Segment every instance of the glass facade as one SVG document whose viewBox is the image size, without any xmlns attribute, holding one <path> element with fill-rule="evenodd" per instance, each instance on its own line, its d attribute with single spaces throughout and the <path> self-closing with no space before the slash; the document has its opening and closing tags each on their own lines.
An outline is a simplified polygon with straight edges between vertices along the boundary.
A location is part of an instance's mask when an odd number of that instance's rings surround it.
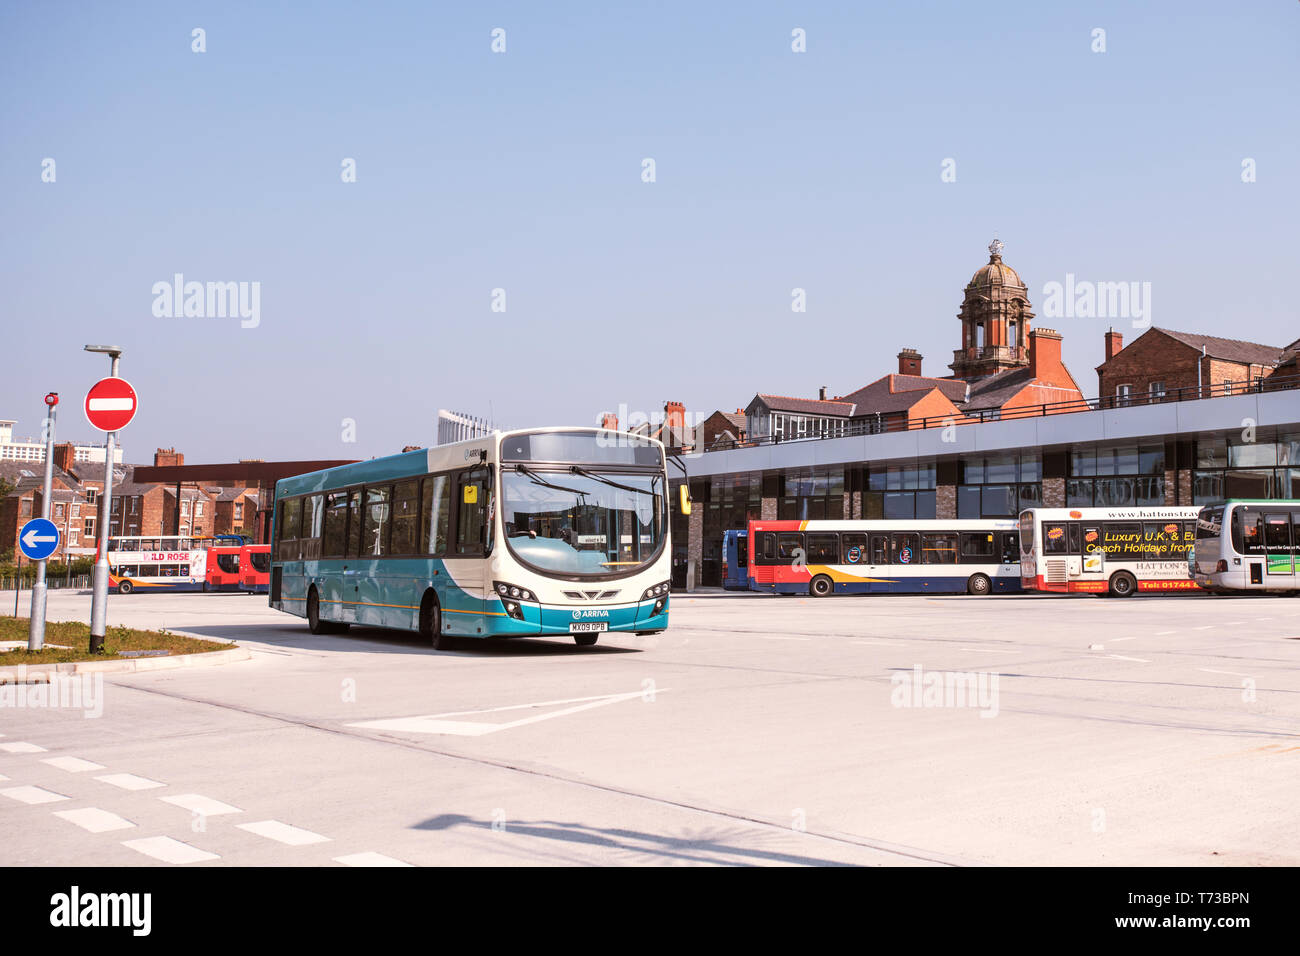
<svg viewBox="0 0 1300 956">
<path fill-rule="evenodd" d="M 1163 443 L 1085 446 L 1070 451 L 1069 476 L 1066 483 L 1066 505 L 1070 507 L 1096 507 L 1159 506 L 1165 504 L 1165 447 Z"/>
<path fill-rule="evenodd" d="M 919 462 L 914 464 L 888 465 L 874 465 L 870 468 L 862 502 L 862 519 L 936 518 L 936 467 L 934 462 Z"/>
<path fill-rule="evenodd" d="M 963 519 L 1015 517 L 1024 509 L 1038 505 L 1041 500 L 1041 455 L 1036 452 L 1023 454 L 1011 453 L 964 458 L 959 464 L 959 483 L 956 494 L 957 517 Z"/>
<path fill-rule="evenodd" d="M 1253 435 L 1246 429 L 1243 433 L 1215 439 L 1201 439 L 1196 442 L 1195 468 L 1192 479 L 1193 503 L 1204 504 L 1230 498 L 1259 498 L 1292 499 L 1300 498 L 1300 433 L 1284 433 L 1265 435 Z"/>
</svg>

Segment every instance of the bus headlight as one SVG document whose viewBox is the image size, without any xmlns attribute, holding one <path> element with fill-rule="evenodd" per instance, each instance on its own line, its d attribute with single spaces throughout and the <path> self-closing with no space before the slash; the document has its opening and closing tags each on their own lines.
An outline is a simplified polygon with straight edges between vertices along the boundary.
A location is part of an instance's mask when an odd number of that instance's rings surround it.
<svg viewBox="0 0 1300 956">
<path fill-rule="evenodd" d="M 666 597 L 669 591 L 670 586 L 670 582 L 665 582 L 656 585 L 645 590 L 641 600 L 644 601 L 653 600 L 662 597 Z"/>
<path fill-rule="evenodd" d="M 508 598 L 518 601 L 534 602 L 538 600 L 530 590 L 502 582 L 494 582 L 493 586 L 496 593 L 504 602 Z"/>
</svg>

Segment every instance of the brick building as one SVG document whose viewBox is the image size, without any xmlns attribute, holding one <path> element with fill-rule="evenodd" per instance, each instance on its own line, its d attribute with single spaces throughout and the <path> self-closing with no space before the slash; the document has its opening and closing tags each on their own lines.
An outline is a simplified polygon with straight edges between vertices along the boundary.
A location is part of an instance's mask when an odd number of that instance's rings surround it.
<svg viewBox="0 0 1300 956">
<path fill-rule="evenodd" d="M 1256 387 L 1287 361 L 1294 362 L 1294 345 L 1282 347 L 1152 327 L 1125 348 L 1121 334 L 1112 330 L 1105 333 L 1105 359 L 1097 368 L 1099 398 L 1108 405 L 1125 406 L 1140 401 L 1159 400 L 1181 389 L 1183 397 L 1195 397 L 1199 386 L 1207 396 L 1243 391 Z"/>
</svg>

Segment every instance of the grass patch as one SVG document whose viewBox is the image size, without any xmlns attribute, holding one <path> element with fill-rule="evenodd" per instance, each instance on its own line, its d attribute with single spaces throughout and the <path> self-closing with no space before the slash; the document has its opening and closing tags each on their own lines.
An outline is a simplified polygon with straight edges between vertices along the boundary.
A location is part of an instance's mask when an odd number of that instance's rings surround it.
<svg viewBox="0 0 1300 956">
<path fill-rule="evenodd" d="M 45 629 L 45 648 L 38 652 L 30 652 L 24 647 L 0 654 L 0 667 L 84 661 L 123 660 L 132 659 L 136 654 L 122 656 L 118 652 L 167 652 L 167 654 L 140 654 L 137 658 L 202 653 L 227 649 L 233 646 L 174 634 L 164 630 L 142 630 L 124 627 L 108 627 L 104 641 L 105 654 L 93 655 L 89 653 L 89 625 L 84 622 L 47 622 Z M 0 641 L 27 641 L 29 628 L 28 618 L 0 618 Z M 68 649 L 50 647 L 51 644 L 66 645 Z"/>
</svg>

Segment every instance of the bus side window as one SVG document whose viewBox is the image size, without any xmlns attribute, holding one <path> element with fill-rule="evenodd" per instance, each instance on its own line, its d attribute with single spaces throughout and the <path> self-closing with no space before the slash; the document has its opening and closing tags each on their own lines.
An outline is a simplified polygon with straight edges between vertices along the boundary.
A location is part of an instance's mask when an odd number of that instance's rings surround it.
<svg viewBox="0 0 1300 956">
<path fill-rule="evenodd" d="M 843 559 L 845 564 L 864 564 L 868 563 L 869 552 L 868 547 L 868 535 L 859 533 L 846 533 L 842 535 Z"/>
<path fill-rule="evenodd" d="M 787 562 L 796 560 L 800 555 L 795 552 L 799 551 L 803 555 L 803 535 L 799 533 L 783 533 L 778 535 L 778 548 L 777 557 L 779 561 Z"/>
<path fill-rule="evenodd" d="M 1068 554 L 1077 555 L 1081 553 L 1081 525 L 1077 522 L 1070 522 L 1068 526 Z"/>
<path fill-rule="evenodd" d="M 361 525 L 360 490 L 355 490 L 348 493 L 347 498 L 348 526 L 345 557 L 358 557 L 361 538 Z"/>
<path fill-rule="evenodd" d="M 882 534 L 872 534 L 870 540 L 870 564 L 875 565 L 886 565 L 890 563 L 890 540 L 888 535 Z"/>
<path fill-rule="evenodd" d="M 1065 524 L 1057 522 L 1049 523 L 1045 522 L 1042 526 L 1043 532 L 1043 550 L 1045 554 L 1061 555 L 1068 553 L 1068 538 Z"/>
<path fill-rule="evenodd" d="M 346 538 L 347 496 L 343 493 L 326 494 L 325 503 L 324 528 L 321 550 L 322 557 L 332 558 L 343 556 Z"/>
<path fill-rule="evenodd" d="M 776 533 L 768 532 L 762 534 L 760 541 L 760 545 L 757 551 L 757 557 L 764 563 L 774 563 L 777 559 Z"/>
<path fill-rule="evenodd" d="M 839 555 L 838 536 L 833 533 L 809 534 L 807 536 L 807 561 L 822 564 L 832 564 L 839 563 Z"/>
<path fill-rule="evenodd" d="M 1019 563 L 1020 557 L 1020 536 L 1018 531 L 1002 532 L 1002 545 L 1001 564 L 1012 564 Z"/>
<path fill-rule="evenodd" d="M 918 535 L 914 533 L 897 533 L 892 536 L 892 564 L 918 564 Z"/>
</svg>

